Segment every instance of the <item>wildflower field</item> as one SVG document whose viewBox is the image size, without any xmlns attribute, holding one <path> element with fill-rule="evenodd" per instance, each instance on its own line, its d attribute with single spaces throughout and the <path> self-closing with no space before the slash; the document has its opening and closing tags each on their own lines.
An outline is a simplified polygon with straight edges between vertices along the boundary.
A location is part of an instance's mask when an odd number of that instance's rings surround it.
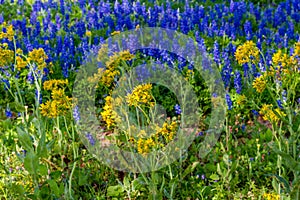
<svg viewBox="0 0 300 200">
<path fill-rule="evenodd" d="M 0 0 L 0 199 L 177 199 L 203 199 L 300 200 L 300 0 L 233 0 L 229 1 L 209 0 L 190 1 L 178 0 L 159 0 L 155 1 L 133 0 L 75 0 Z"/>
</svg>

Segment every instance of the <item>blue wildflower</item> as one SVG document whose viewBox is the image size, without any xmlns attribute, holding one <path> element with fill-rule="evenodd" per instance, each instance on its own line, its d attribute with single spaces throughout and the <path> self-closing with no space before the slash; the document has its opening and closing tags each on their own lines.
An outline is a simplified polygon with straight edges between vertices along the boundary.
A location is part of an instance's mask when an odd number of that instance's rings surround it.
<svg viewBox="0 0 300 200">
<path fill-rule="evenodd" d="M 89 133 L 88 134 L 87 132 L 86 137 L 91 145 L 94 146 L 95 145 L 95 141 L 93 135 Z"/>
<path fill-rule="evenodd" d="M 252 113 L 255 115 L 253 116 L 258 116 L 259 114 L 256 110 L 252 110 Z"/>
<path fill-rule="evenodd" d="M 277 100 L 277 103 L 280 109 L 281 108 L 282 109 L 283 108 L 281 100 Z"/>
<path fill-rule="evenodd" d="M 177 104 L 174 106 L 175 112 L 177 115 L 180 115 L 182 111 L 181 110 L 180 105 Z"/>
<path fill-rule="evenodd" d="M 227 92 L 226 96 L 226 100 L 228 107 L 229 110 L 232 110 L 232 101 L 229 94 Z"/>
<path fill-rule="evenodd" d="M 7 118 L 12 118 L 13 115 L 9 107 L 7 107 L 5 111 L 5 114 Z"/>
<path fill-rule="evenodd" d="M 239 71 L 236 71 L 235 73 L 234 82 L 234 86 L 236 90 L 237 94 L 241 94 L 242 86 L 242 77 Z"/>
<path fill-rule="evenodd" d="M 80 115 L 79 110 L 77 105 L 76 105 L 73 111 L 73 117 L 76 123 L 78 123 L 80 119 Z"/>
</svg>

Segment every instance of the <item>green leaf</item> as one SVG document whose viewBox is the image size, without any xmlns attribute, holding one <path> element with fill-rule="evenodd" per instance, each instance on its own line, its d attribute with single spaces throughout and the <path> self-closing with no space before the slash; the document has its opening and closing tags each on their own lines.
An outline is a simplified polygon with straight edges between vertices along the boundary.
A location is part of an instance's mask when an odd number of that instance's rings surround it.
<svg viewBox="0 0 300 200">
<path fill-rule="evenodd" d="M 58 197 L 60 195 L 60 191 L 58 186 L 56 182 L 54 180 L 50 179 L 46 181 L 48 182 L 48 183 L 52 192 Z"/>
<path fill-rule="evenodd" d="M 40 175 L 45 176 L 48 174 L 48 169 L 45 165 L 41 164 L 40 163 L 39 168 L 38 170 Z"/>
<path fill-rule="evenodd" d="M 274 145 L 274 144 L 271 143 L 269 146 L 271 147 L 274 152 L 280 155 L 283 159 L 286 166 L 291 170 L 295 172 L 299 172 L 300 170 L 300 163 L 299 163 L 290 155 L 277 149 Z"/>
<path fill-rule="evenodd" d="M 199 163 L 200 162 L 195 162 L 186 169 L 185 170 L 183 173 L 181 178 L 183 179 L 185 177 L 189 174 L 192 173 Z"/>
<path fill-rule="evenodd" d="M 78 181 L 79 186 L 83 186 L 83 185 L 87 184 L 87 175 L 83 174 L 85 173 L 80 173 L 79 176 L 79 183 Z"/>
<path fill-rule="evenodd" d="M 213 181 L 219 180 L 219 176 L 216 174 L 212 174 L 211 176 L 210 174 L 210 179 L 215 180 Z"/>
<path fill-rule="evenodd" d="M 107 196 L 110 197 L 116 197 L 121 196 L 124 191 L 123 187 L 121 185 L 118 185 L 114 186 L 109 186 L 107 189 Z"/>
<path fill-rule="evenodd" d="M 128 177 L 124 177 L 123 183 L 125 188 L 130 188 L 130 183 Z"/>
<path fill-rule="evenodd" d="M 32 141 L 28 133 L 20 127 L 17 127 L 18 137 L 21 144 L 27 152 L 33 152 L 34 150 L 32 145 Z"/>
<path fill-rule="evenodd" d="M 16 102 L 14 102 L 10 104 L 10 107 L 13 108 L 18 112 L 25 112 L 26 111 L 24 106 L 20 103 Z"/>
<path fill-rule="evenodd" d="M 295 183 L 293 184 L 293 188 L 290 195 L 291 197 L 291 199 L 300 199 L 300 179 Z"/>
<path fill-rule="evenodd" d="M 24 166 L 25 168 L 29 173 L 34 175 L 38 173 L 35 172 L 38 170 L 39 164 L 39 160 L 37 156 L 38 155 L 36 155 L 32 152 L 28 152 L 27 151 L 26 156 L 24 160 Z"/>
<path fill-rule="evenodd" d="M 291 192 L 289 184 L 287 180 L 280 176 L 276 174 L 267 174 L 264 176 L 275 176 L 278 180 L 284 184 L 286 192 L 289 193 Z"/>
</svg>

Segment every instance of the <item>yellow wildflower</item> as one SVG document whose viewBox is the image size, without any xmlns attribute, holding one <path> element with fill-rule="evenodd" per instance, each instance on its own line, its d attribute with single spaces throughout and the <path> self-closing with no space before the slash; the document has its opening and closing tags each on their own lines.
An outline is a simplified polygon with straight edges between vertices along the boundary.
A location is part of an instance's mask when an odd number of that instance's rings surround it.
<svg viewBox="0 0 300 200">
<path fill-rule="evenodd" d="M 28 57 L 29 61 L 31 61 L 35 62 L 38 66 L 39 69 L 41 70 L 46 67 L 46 62 L 45 62 L 48 57 L 44 51 L 44 49 L 40 48 L 38 49 L 34 49 L 30 52 L 29 53 Z"/>
<path fill-rule="evenodd" d="M 102 83 L 107 86 L 110 86 L 115 79 L 116 76 L 120 74 L 120 73 L 118 69 L 122 62 L 127 61 L 128 61 L 134 58 L 134 55 L 132 54 L 128 51 L 123 51 L 116 53 L 108 58 L 109 59 L 105 62 L 106 68 L 100 81 Z M 104 60 L 103 59 L 104 57 L 105 59 L 107 54 L 108 48 L 107 50 L 107 45 L 105 45 L 99 50 L 98 55 L 98 61 Z"/>
<path fill-rule="evenodd" d="M 138 25 L 140 24 L 136 25 L 135 29 L 136 31 L 140 29 L 140 25 Z"/>
<path fill-rule="evenodd" d="M 155 146 L 155 143 L 153 139 L 151 138 L 146 139 L 140 138 L 139 139 L 137 143 L 137 147 L 138 153 L 145 155 L 150 152 L 151 148 Z"/>
<path fill-rule="evenodd" d="M 276 194 L 265 193 L 264 195 L 263 193 L 263 198 L 266 200 L 280 200 L 280 195 Z"/>
<path fill-rule="evenodd" d="M 238 47 L 235 53 L 235 57 L 239 64 L 243 64 L 248 63 L 251 61 L 255 63 L 257 63 L 259 60 L 259 50 L 253 42 L 254 41 L 248 41 L 242 45 Z"/>
<path fill-rule="evenodd" d="M 133 89 L 132 93 L 127 95 L 126 97 L 127 103 L 131 106 L 137 106 L 140 104 L 148 105 L 150 106 L 154 106 L 153 98 L 151 94 L 152 84 L 148 83 L 150 84 L 145 84 L 139 85 Z"/>
<path fill-rule="evenodd" d="M 23 54 L 23 50 L 19 48 L 16 50 L 16 53 L 20 55 Z"/>
<path fill-rule="evenodd" d="M 252 83 L 254 90 L 255 88 L 258 93 L 262 93 L 265 90 L 267 82 L 266 78 L 266 74 L 264 74 L 256 78 L 253 82 L 253 85 Z"/>
<path fill-rule="evenodd" d="M 50 118 L 56 118 L 56 117 L 65 115 L 68 112 L 72 105 L 72 98 L 66 96 L 63 89 L 55 89 L 51 91 L 52 100 L 48 100 L 47 102 L 40 105 L 41 114 Z"/>
<path fill-rule="evenodd" d="M 120 34 L 120 31 L 115 31 L 111 33 L 112 36 Z"/>
<path fill-rule="evenodd" d="M 116 123 L 120 121 L 120 117 L 117 114 L 113 109 L 113 105 L 112 104 L 114 100 L 111 96 L 107 96 L 105 99 L 105 104 L 103 108 L 103 111 L 101 112 L 101 116 L 103 120 L 106 124 L 108 129 L 115 126 Z"/>
<path fill-rule="evenodd" d="M 93 75 L 92 77 L 88 77 L 88 81 L 91 83 L 95 83 L 94 84 L 98 82 L 102 76 L 104 71 L 104 69 L 102 68 L 98 68 L 98 72 Z"/>
<path fill-rule="evenodd" d="M 263 105 L 260 111 L 260 114 L 263 115 L 263 119 L 267 121 L 267 120 L 275 123 L 279 123 L 278 122 L 280 119 L 274 112 L 272 109 L 273 105 L 269 104 L 270 105 L 264 104 Z M 282 117 L 286 116 L 287 115 L 278 108 L 275 109 L 276 113 Z"/>
<path fill-rule="evenodd" d="M 85 35 L 88 37 L 91 37 L 92 35 L 91 31 L 86 31 Z"/>
<path fill-rule="evenodd" d="M 294 53 L 293 55 L 296 56 L 300 56 L 300 42 L 298 42 L 295 44 Z"/>
<path fill-rule="evenodd" d="M 10 41 L 12 41 L 14 36 L 14 32 L 13 27 L 14 26 L 10 25 L 7 27 L 6 34 L 6 38 Z"/>
<path fill-rule="evenodd" d="M 6 38 L 10 41 L 12 41 L 15 33 L 14 34 L 13 26 L 11 25 L 7 26 L 6 23 L 4 23 L 2 24 L 5 29 L 6 27 L 6 31 L 5 34 L 2 30 L 0 33 L 0 39 Z"/>
<path fill-rule="evenodd" d="M 68 80 L 67 79 L 65 80 L 61 80 L 51 79 L 53 80 L 48 80 L 44 82 L 43 87 L 46 91 L 47 90 L 57 89 L 59 85 L 60 86 L 66 85 L 68 84 Z"/>
<path fill-rule="evenodd" d="M 3 49 L 0 45 L 0 67 L 4 67 L 10 65 L 14 62 L 14 51 L 7 49 L 6 45 L 2 45 L 4 46 L 4 48 Z"/>
<path fill-rule="evenodd" d="M 20 56 L 17 56 L 16 59 L 16 66 L 18 70 L 20 70 L 26 67 L 27 66 L 27 62 L 23 60 Z"/>
</svg>

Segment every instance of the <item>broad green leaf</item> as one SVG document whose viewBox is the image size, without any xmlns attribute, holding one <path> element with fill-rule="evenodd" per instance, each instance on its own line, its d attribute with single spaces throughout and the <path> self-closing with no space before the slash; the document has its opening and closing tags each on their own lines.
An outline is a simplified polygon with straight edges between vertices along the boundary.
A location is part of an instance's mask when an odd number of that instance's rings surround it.
<svg viewBox="0 0 300 200">
<path fill-rule="evenodd" d="M 278 180 L 284 184 L 286 192 L 289 193 L 291 192 L 290 187 L 290 186 L 287 180 L 280 176 L 276 174 L 267 174 L 264 176 L 275 176 Z"/>
<path fill-rule="evenodd" d="M 219 176 L 216 174 L 212 174 L 211 176 L 210 174 L 210 179 L 215 180 L 213 181 L 219 180 Z"/>
<path fill-rule="evenodd" d="M 79 186 L 83 186 L 83 185 L 87 184 L 87 175 L 83 173 L 79 173 L 79 183 L 78 181 Z"/>
<path fill-rule="evenodd" d="M 300 163 L 298 162 L 290 155 L 277 149 L 272 143 L 270 146 L 274 152 L 278 154 L 282 157 L 284 161 L 286 166 L 290 169 L 295 172 L 299 172 L 300 170 Z"/>
<path fill-rule="evenodd" d="M 45 176 L 48 174 L 48 169 L 45 165 L 41 164 L 40 163 L 39 168 L 38 170 L 40 175 Z"/>
<path fill-rule="evenodd" d="M 33 152 L 34 150 L 32 144 L 33 146 L 33 143 L 28 133 L 20 127 L 17 127 L 18 137 L 21 144 L 27 152 Z"/>
<path fill-rule="evenodd" d="M 123 187 L 121 185 L 118 185 L 114 186 L 109 186 L 107 189 L 107 196 L 110 197 L 116 197 L 121 196 L 124 191 Z"/>
<path fill-rule="evenodd" d="M 24 160 L 24 166 L 27 171 L 31 174 L 38 174 L 35 172 L 37 172 L 39 165 L 39 160 L 37 156 L 38 155 L 36 155 L 32 152 L 27 152 L 26 156 Z"/>
<path fill-rule="evenodd" d="M 60 195 L 60 191 L 58 186 L 56 182 L 54 180 L 50 179 L 46 181 L 48 182 L 48 183 L 52 192 L 58 197 Z"/>
</svg>

